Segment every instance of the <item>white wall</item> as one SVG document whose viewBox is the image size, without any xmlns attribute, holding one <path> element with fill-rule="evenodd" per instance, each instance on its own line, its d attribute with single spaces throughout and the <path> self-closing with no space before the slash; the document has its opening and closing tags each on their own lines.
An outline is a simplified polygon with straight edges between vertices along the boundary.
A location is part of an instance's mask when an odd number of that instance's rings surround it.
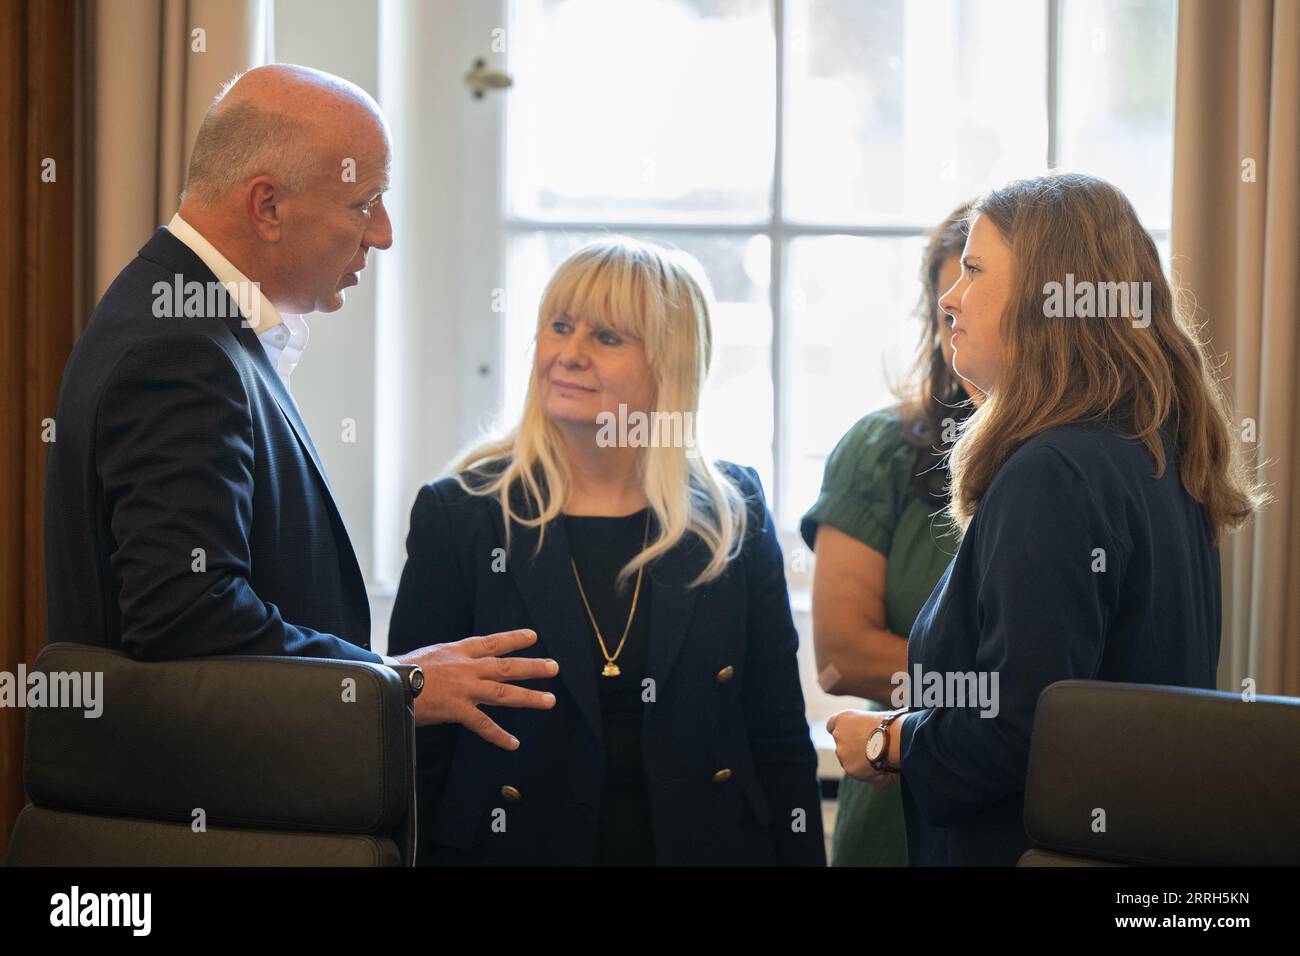
<svg viewBox="0 0 1300 956">
<path fill-rule="evenodd" d="M 461 79 L 476 56 L 490 56 L 491 31 L 502 22 L 503 0 L 276 0 L 275 59 L 327 70 L 357 83 L 377 98 L 390 124 L 393 152 L 392 188 L 385 200 L 395 231 L 392 249 L 372 252 L 365 275 L 339 313 L 310 317 L 310 346 L 294 375 L 293 390 L 322 458 L 371 594 L 372 647 L 385 650 L 391 601 L 403 564 L 409 511 L 420 486 L 435 477 L 459 449 L 478 435 L 490 412 L 499 405 L 502 316 L 492 311 L 493 290 L 501 285 L 500 173 L 501 99 L 474 100 Z M 355 421 L 355 442 L 344 441 L 343 420 Z"/>
<path fill-rule="evenodd" d="M 385 255 L 374 251 L 359 285 L 347 291 L 347 303 L 338 313 L 309 315 L 310 337 L 307 351 L 292 377 L 292 390 L 319 452 L 366 580 L 371 582 L 374 562 L 371 517 L 374 503 L 375 409 L 374 394 L 376 261 Z M 276 0 L 274 55 L 277 62 L 298 63 L 346 77 L 377 97 L 378 89 L 378 25 L 373 5 L 342 0 Z M 356 442 L 343 442 L 341 421 L 350 418 L 356 421 Z"/>
</svg>

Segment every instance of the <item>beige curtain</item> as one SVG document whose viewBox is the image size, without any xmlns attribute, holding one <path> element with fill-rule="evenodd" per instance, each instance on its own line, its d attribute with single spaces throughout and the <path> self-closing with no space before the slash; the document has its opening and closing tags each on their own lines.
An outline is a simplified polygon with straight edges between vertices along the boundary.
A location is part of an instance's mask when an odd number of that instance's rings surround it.
<svg viewBox="0 0 1300 956">
<path fill-rule="evenodd" d="M 82 311 L 86 317 L 106 288 L 160 224 L 165 224 L 176 211 L 193 140 L 208 107 L 224 82 L 239 72 L 273 60 L 273 5 L 271 0 L 92 0 L 87 6 L 85 90 L 87 192 L 84 196 Z"/>
<path fill-rule="evenodd" d="M 75 59 L 77 18 L 74 0 L 51 0 L 33 5 L 20 0 L 0 0 L 0 160 L 8 174 L 0 178 L 0 375 L 2 427 L 0 431 L 0 671 L 15 675 L 20 664 L 31 665 L 45 642 L 46 625 L 42 525 L 44 469 L 48 444 L 45 422 L 53 413 L 61 373 L 74 339 L 74 307 L 69 275 L 73 268 L 72 220 L 79 177 L 74 158 L 74 79 L 68 67 Z M 22 779 L 25 709 L 4 706 L 0 710 L 0 856 L 7 842 L 11 826 L 25 801 Z"/>
<path fill-rule="evenodd" d="M 1300 338 L 1297 314 L 1300 286 L 1300 1 L 1280 0 L 1182 0 L 1179 7 L 1172 240 L 1173 268 L 1182 285 L 1193 295 L 1225 377 L 1245 438 L 1253 424 L 1255 444 L 1247 444 L 1275 499 L 1246 530 L 1227 539 L 1223 547 L 1224 593 L 1223 647 L 1219 677 L 1221 688 L 1240 690 L 1245 679 L 1253 679 L 1259 693 L 1300 695 L 1300 451 Z"/>
</svg>

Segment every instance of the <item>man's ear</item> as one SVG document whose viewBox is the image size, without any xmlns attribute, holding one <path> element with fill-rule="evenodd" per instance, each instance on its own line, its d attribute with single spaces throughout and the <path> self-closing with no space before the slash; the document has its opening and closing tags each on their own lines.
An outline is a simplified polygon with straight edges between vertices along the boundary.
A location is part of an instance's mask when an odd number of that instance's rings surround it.
<svg viewBox="0 0 1300 956">
<path fill-rule="evenodd" d="M 246 210 L 250 221 L 259 238 L 268 242 L 279 242 L 282 226 L 282 211 L 280 206 L 283 196 L 283 186 L 272 178 L 263 176 L 255 179 L 249 183 L 246 192 Z"/>
</svg>

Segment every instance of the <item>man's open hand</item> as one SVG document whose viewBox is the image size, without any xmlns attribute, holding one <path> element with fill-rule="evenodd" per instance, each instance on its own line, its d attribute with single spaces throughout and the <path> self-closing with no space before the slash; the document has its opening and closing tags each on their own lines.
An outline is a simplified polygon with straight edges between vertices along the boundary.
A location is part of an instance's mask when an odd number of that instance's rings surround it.
<svg viewBox="0 0 1300 956">
<path fill-rule="evenodd" d="M 445 723 L 458 723 L 504 749 L 515 750 L 520 742 L 505 731 L 479 707 L 484 705 L 549 709 L 555 705 L 554 694 L 513 686 L 508 682 L 553 677 L 558 673 L 558 663 L 550 659 L 503 656 L 536 643 L 537 637 L 532 630 L 516 630 L 466 638 L 457 642 L 427 646 L 394 658 L 399 664 L 420 666 L 426 683 L 415 703 L 415 726 Z"/>
</svg>

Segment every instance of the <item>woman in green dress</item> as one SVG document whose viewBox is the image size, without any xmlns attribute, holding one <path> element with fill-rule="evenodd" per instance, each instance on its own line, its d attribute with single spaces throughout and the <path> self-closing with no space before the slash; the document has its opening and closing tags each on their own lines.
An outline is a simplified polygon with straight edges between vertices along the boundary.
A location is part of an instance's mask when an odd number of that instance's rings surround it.
<svg viewBox="0 0 1300 956">
<path fill-rule="evenodd" d="M 801 521 L 801 537 L 816 553 L 813 589 L 814 644 L 820 683 L 830 693 L 866 699 L 871 710 L 887 709 L 894 689 L 891 677 L 907 668 L 907 638 L 914 620 L 956 551 L 957 539 L 947 531 L 944 453 L 956 438 L 957 426 L 982 396 L 952 370 L 951 319 L 938 308 L 939 297 L 959 279 L 968 205 L 961 206 L 931 235 L 920 271 L 923 290 L 919 311 L 924 324 L 914 372 L 898 393 L 899 404 L 870 413 L 852 427 L 829 456 L 819 497 Z M 846 775 L 839 783 L 836 820 L 832 840 L 833 866 L 907 866 L 909 855 L 899 786 L 876 787 Z"/>
</svg>

